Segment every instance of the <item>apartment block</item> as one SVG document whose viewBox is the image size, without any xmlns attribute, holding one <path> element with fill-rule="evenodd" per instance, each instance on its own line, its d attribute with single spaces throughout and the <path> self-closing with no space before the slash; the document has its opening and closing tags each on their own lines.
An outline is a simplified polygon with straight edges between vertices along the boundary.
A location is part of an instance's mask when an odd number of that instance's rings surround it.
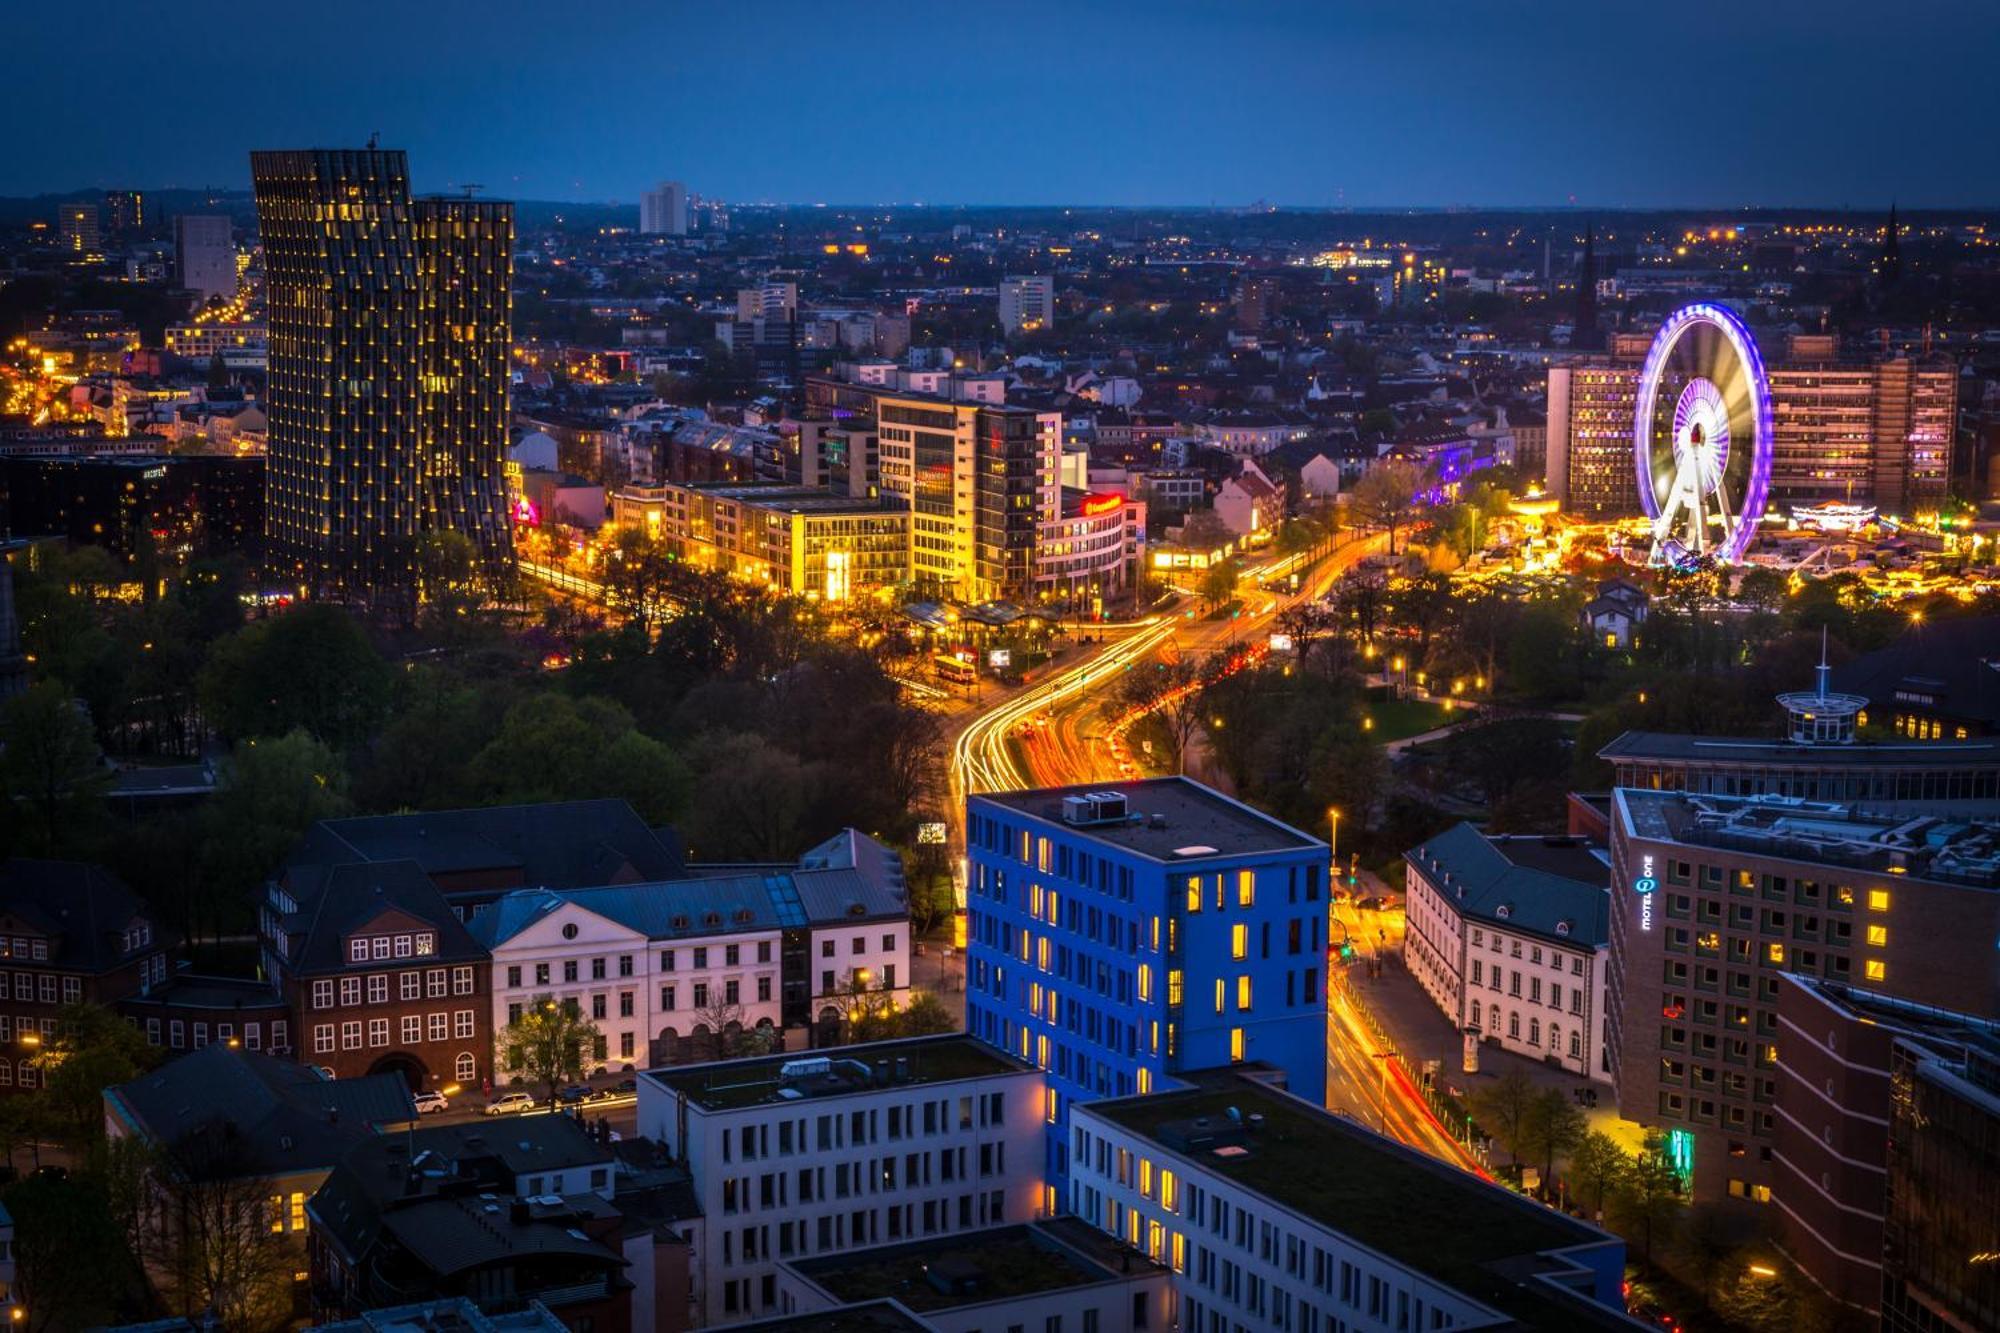
<svg viewBox="0 0 2000 1333">
<path fill-rule="evenodd" d="M 782 1313 L 779 1265 L 901 1242 L 952 1237 L 1032 1220 L 1041 1212 L 1041 1135 L 1049 1104 L 1041 1072 L 963 1034 L 849 1046 L 814 1056 L 762 1058 L 650 1070 L 640 1077 L 637 1132 L 658 1141 L 691 1172 L 703 1219 L 694 1257 L 696 1326 Z"/>
<path fill-rule="evenodd" d="M 1047 1071 L 1051 1100 L 1044 1168 L 1052 1206 L 1068 1194 L 1068 1116 L 1074 1104 L 1156 1090 L 1181 1070 L 1257 1061 L 1281 1071 L 1299 1095 L 1318 1100 L 1325 1087 L 1326 844 L 1185 777 L 1101 786 L 975 795 L 968 799 L 967 1031 Z"/>
</svg>

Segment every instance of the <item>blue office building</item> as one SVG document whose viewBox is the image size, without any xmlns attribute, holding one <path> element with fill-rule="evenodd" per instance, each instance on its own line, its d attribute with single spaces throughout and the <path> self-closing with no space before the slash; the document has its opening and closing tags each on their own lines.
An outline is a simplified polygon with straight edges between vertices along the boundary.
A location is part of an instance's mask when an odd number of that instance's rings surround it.
<svg viewBox="0 0 2000 1333">
<path fill-rule="evenodd" d="M 1068 1199 L 1066 1126 L 1070 1104 L 1163 1089 L 1178 1072 L 1253 1061 L 1282 1071 L 1292 1092 L 1318 1103 L 1325 1098 L 1326 843 L 1188 779 L 1165 779 L 971 796 L 967 805 L 968 866 L 967 1029 L 971 1034 L 1044 1068 L 1051 1088 L 1047 1174 L 1053 1200 Z"/>
</svg>

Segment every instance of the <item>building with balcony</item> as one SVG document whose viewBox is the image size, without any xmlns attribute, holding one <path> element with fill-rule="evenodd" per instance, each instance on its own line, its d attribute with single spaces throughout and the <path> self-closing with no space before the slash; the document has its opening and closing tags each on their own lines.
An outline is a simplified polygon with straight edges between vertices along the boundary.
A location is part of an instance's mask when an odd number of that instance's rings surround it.
<svg viewBox="0 0 2000 1333">
<path fill-rule="evenodd" d="M 1571 836 L 1488 835 L 1463 822 L 1406 853 L 1406 926 L 1403 955 L 1411 974 L 1461 1033 L 1588 1078 L 1610 1082 L 1605 995 L 1608 966 L 1609 861 L 1604 848 Z"/>
<path fill-rule="evenodd" d="M 1131 1244 L 1173 1272 L 1173 1327 L 1202 1333 L 1248 1328 L 1388 1330 L 1451 1329 L 1549 1330 L 1642 1329 L 1623 1309 L 1624 1243 L 1612 1236 L 1322 1109 L 1318 1101 L 1285 1094 L 1257 1076 L 1221 1069 L 1195 1075 L 1193 1087 L 1078 1106 L 1071 1119 L 1069 1208 L 1076 1216 Z"/>
<path fill-rule="evenodd" d="M 848 1046 L 811 1057 L 768 1057 L 649 1071 L 640 1077 L 637 1132 L 660 1142 L 693 1176 L 702 1218 L 695 1262 L 695 1324 L 699 1326 L 782 1312 L 780 1265 L 901 1242 L 953 1237 L 1030 1221 L 1042 1211 L 1041 1135 L 1048 1104 L 1040 1072 L 962 1034 Z"/>
<path fill-rule="evenodd" d="M 1181 1070 L 1255 1061 L 1281 1071 L 1300 1095 L 1317 1100 L 1325 1089 L 1326 843 L 1184 777 L 973 796 L 967 802 L 968 868 L 967 1032 L 1047 1071 L 1051 1101 L 1042 1171 L 1050 1189 L 1049 1212 L 1068 1192 L 1068 1116 L 1074 1105 L 1155 1090 Z"/>
</svg>

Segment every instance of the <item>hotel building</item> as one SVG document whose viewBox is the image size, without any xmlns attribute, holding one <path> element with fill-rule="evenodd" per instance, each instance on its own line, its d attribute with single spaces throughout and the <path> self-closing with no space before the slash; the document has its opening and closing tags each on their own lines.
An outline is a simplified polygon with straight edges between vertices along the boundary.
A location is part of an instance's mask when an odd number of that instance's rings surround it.
<svg viewBox="0 0 2000 1333">
<path fill-rule="evenodd" d="M 968 799 L 967 1032 L 1047 1070 L 1051 1097 L 1045 1171 L 1053 1206 L 1068 1194 L 1068 1114 L 1075 1104 L 1151 1091 L 1182 1070 L 1256 1061 L 1281 1072 L 1298 1094 L 1316 1101 L 1323 1095 L 1327 1057 L 1324 976 L 1327 908 L 1323 899 L 1327 844 L 1184 777 L 1088 787 L 974 795 Z"/>
</svg>

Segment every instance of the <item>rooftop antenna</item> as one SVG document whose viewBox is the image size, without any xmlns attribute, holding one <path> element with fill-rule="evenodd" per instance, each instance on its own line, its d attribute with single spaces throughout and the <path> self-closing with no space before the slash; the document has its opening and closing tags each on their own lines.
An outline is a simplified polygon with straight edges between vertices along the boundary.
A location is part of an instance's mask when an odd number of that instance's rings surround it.
<svg viewBox="0 0 2000 1333">
<path fill-rule="evenodd" d="M 1820 701 L 1825 701 L 1828 694 L 1828 681 L 1830 673 L 1830 667 L 1827 660 L 1828 640 L 1828 626 L 1822 625 L 1822 651 L 1820 661 L 1816 669 L 1817 687 L 1817 694 Z"/>
</svg>

